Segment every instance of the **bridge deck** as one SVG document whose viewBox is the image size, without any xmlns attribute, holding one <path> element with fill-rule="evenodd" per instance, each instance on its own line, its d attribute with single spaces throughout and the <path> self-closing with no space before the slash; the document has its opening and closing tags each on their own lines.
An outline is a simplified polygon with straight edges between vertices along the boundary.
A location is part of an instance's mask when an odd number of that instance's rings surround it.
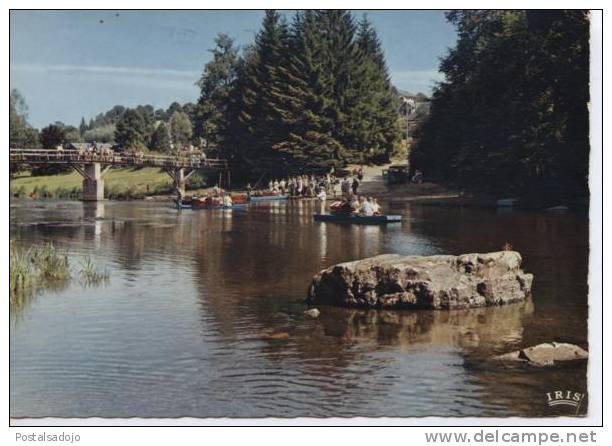
<svg viewBox="0 0 612 446">
<path fill-rule="evenodd" d="M 32 150 L 10 149 L 10 162 L 20 164 L 89 164 L 94 163 L 122 167 L 156 167 L 172 169 L 184 168 L 214 170 L 224 170 L 228 168 L 228 162 L 223 159 L 204 159 L 197 155 L 188 154 L 176 156 L 109 152 L 84 152 L 73 150 Z"/>
</svg>

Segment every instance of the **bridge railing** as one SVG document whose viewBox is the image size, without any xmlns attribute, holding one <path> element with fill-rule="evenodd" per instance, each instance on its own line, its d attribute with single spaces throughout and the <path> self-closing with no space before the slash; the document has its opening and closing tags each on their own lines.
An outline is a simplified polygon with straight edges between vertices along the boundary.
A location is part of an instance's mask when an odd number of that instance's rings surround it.
<svg viewBox="0 0 612 446">
<path fill-rule="evenodd" d="M 229 168 L 226 160 L 217 158 L 209 159 L 197 154 L 181 154 L 174 156 L 145 154 L 141 152 L 114 152 L 110 150 L 96 151 L 62 150 L 44 150 L 10 149 L 10 162 L 17 163 L 48 164 L 77 164 L 98 163 L 110 165 L 127 166 L 173 168 L 186 168 L 222 170 Z"/>
</svg>

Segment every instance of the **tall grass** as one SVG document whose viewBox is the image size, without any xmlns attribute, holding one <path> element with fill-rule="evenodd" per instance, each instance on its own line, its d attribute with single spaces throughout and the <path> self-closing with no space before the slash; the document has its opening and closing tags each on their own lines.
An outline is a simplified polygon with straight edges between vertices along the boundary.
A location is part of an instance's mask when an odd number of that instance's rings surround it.
<svg viewBox="0 0 612 446">
<path fill-rule="evenodd" d="M 12 300 L 14 294 L 19 292 L 29 290 L 32 286 L 32 282 L 33 276 L 32 271 L 31 252 L 31 248 L 25 251 L 11 246 L 10 252 L 9 282 L 11 298 Z"/>
<path fill-rule="evenodd" d="M 31 249 L 31 261 L 41 280 L 60 281 L 70 279 L 69 261 L 67 256 L 58 252 L 53 244 L 48 243 L 41 246 Z"/>
<path fill-rule="evenodd" d="M 68 257 L 65 253 L 61 253 L 52 243 L 47 243 L 24 248 L 11 245 L 10 250 L 10 257 L 9 280 L 10 291 L 9 295 L 11 307 L 20 308 L 31 295 L 38 291 L 46 289 L 57 289 L 66 286 L 76 274 L 82 284 L 88 286 L 108 282 L 110 275 L 107 270 L 100 272 L 89 257 L 85 257 L 80 263 L 80 268 L 73 274 Z"/>
<path fill-rule="evenodd" d="M 81 283 L 86 286 L 97 285 L 104 282 L 108 282 L 110 276 L 108 270 L 99 271 L 89 256 L 86 256 L 80 263 L 80 269 L 78 273 Z"/>
</svg>

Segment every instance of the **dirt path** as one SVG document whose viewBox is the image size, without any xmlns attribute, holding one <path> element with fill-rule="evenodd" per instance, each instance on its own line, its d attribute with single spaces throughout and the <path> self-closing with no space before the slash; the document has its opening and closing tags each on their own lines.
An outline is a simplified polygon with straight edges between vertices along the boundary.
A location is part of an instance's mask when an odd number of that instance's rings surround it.
<svg viewBox="0 0 612 446">
<path fill-rule="evenodd" d="M 379 166 L 364 166 L 364 177 L 358 190 L 359 195 L 370 195 L 378 198 L 396 202 L 437 201 L 457 199 L 461 196 L 458 192 L 449 190 L 435 183 L 430 183 L 414 184 L 410 183 L 395 185 L 388 185 L 384 180 L 382 174 L 383 169 L 389 168 L 390 164 Z M 349 169 L 358 168 L 358 166 L 349 166 Z"/>
</svg>

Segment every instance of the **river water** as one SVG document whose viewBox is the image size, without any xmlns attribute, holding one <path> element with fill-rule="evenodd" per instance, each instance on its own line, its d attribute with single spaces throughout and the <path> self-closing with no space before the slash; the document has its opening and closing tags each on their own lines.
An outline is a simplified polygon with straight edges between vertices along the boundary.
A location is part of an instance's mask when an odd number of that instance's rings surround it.
<svg viewBox="0 0 612 446">
<path fill-rule="evenodd" d="M 502 366 L 489 361 L 490 356 L 547 341 L 568 341 L 587 347 L 588 218 L 586 214 L 439 207 L 408 204 L 385 206 L 390 212 L 404 215 L 400 226 L 349 226 L 311 221 L 318 204 L 311 202 L 268 202 L 250 206 L 247 210 L 177 211 L 162 203 L 144 201 L 103 203 L 12 201 L 10 219 L 10 240 L 24 246 L 50 240 L 76 260 L 86 255 L 111 272 L 108 285 L 87 288 L 75 281 L 65 289 L 42 292 L 30 298 L 24 306 L 10 310 L 10 416 L 15 417 L 192 417 L 515 416 L 540 417 L 575 414 L 576 408 L 546 406 L 546 393 L 557 390 L 586 391 L 586 364 L 547 369 Z M 496 251 L 507 241 L 523 255 L 525 269 L 536 276 L 531 301 L 497 308 L 457 311 L 361 311 L 322 307 L 318 320 L 303 316 L 305 294 L 312 275 L 331 264 L 386 253 L 421 255 Z M 577 412 L 586 412 L 586 400 Z"/>
</svg>

